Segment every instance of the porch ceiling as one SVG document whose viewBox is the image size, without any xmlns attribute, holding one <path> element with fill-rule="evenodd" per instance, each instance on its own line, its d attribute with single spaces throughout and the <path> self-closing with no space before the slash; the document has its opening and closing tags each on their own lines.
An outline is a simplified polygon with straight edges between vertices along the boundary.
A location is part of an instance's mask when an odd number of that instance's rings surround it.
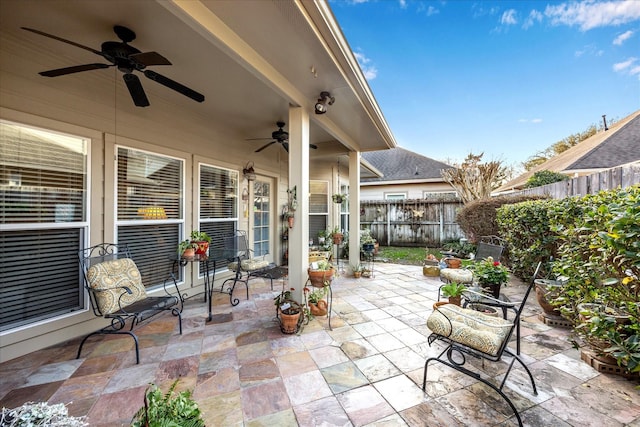
<svg viewBox="0 0 640 427">
<path fill-rule="evenodd" d="M 138 37 L 131 44 L 142 51 L 156 51 L 170 60 L 174 65 L 150 68 L 205 95 L 205 103 L 197 103 L 142 76 L 141 81 L 151 103 L 151 107 L 132 109 L 131 113 L 145 115 L 148 110 L 168 104 L 203 123 L 210 123 L 239 139 L 267 137 L 276 129 L 275 121 L 287 121 L 289 105 L 302 106 L 312 112 L 319 92 L 328 90 L 337 100 L 326 115 L 318 116 L 311 113 L 310 138 L 320 149 L 311 151 L 313 156 L 328 156 L 349 150 L 372 151 L 395 146 L 395 141 L 360 71 L 337 26 L 324 2 L 247 0 L 241 2 L 221 0 L 184 1 L 72 0 L 22 0 L 0 2 L 0 36 L 3 43 L 21 47 L 17 55 L 29 59 L 20 65 L 2 63 L 2 70 L 42 83 L 41 71 L 75 65 L 106 61 L 85 50 L 22 30 L 20 26 L 34 28 L 99 50 L 102 41 L 117 40 L 112 25 L 123 25 L 135 31 Z M 46 84 L 77 91 L 92 88 L 92 96 L 105 97 L 105 105 L 113 105 L 114 73 L 111 68 L 47 79 Z M 118 72 L 115 79 L 117 91 L 126 91 Z M 247 141 L 247 149 L 258 148 L 260 143 Z"/>
</svg>

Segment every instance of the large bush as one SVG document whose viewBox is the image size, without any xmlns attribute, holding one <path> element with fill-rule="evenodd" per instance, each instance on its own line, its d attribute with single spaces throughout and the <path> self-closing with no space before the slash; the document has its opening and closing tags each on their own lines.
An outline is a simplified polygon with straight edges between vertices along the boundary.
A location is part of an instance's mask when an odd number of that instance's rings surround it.
<svg viewBox="0 0 640 427">
<path fill-rule="evenodd" d="M 500 233 L 496 220 L 496 210 L 500 207 L 507 204 L 513 204 L 529 200 L 535 200 L 544 199 L 544 196 L 537 196 L 503 196 L 486 199 L 477 200 L 469 203 L 460 209 L 455 220 L 459 225 L 469 240 L 474 243 L 482 236 L 496 235 L 503 237 Z"/>
<path fill-rule="evenodd" d="M 570 178 L 567 175 L 557 172 L 546 170 L 542 170 L 534 173 L 527 181 L 524 188 L 533 188 L 557 182 L 564 181 L 568 180 Z"/>
</svg>

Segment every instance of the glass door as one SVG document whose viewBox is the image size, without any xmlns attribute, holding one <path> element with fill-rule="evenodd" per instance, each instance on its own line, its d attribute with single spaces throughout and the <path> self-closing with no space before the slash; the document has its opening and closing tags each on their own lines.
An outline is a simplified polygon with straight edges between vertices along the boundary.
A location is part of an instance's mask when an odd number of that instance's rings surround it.
<svg viewBox="0 0 640 427">
<path fill-rule="evenodd" d="M 262 256 L 271 253 L 272 218 L 271 195 L 271 184 L 269 180 L 257 178 L 253 185 L 253 239 L 254 243 L 253 248 L 255 257 Z"/>
</svg>

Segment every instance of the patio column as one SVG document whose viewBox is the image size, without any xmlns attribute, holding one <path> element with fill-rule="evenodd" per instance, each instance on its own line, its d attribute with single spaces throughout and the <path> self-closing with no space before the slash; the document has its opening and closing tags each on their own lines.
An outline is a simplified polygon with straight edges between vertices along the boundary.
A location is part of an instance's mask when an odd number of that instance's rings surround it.
<svg viewBox="0 0 640 427">
<path fill-rule="evenodd" d="M 360 162 L 361 154 L 357 151 L 351 151 L 349 154 L 349 238 L 349 259 L 351 264 L 355 265 L 359 263 L 360 257 L 360 244 L 359 240 L 360 220 Z"/>
<path fill-rule="evenodd" d="M 308 219 L 309 215 L 309 116 L 307 111 L 300 107 L 290 107 L 289 112 L 289 191 L 295 188 L 298 206 L 295 212 L 294 226 L 289 231 L 288 263 L 289 267 L 289 288 L 296 288 L 292 293 L 293 298 L 302 304 L 303 299 L 303 288 L 307 278 L 309 229 Z"/>
</svg>

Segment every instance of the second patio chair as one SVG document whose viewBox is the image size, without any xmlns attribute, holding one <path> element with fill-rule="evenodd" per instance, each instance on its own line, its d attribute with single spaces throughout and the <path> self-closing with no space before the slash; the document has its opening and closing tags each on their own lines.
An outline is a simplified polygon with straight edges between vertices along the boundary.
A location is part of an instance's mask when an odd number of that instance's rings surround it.
<svg viewBox="0 0 640 427">
<path fill-rule="evenodd" d="M 437 340 L 444 342 L 447 347 L 436 357 L 428 358 L 425 363 L 423 382 L 423 390 L 426 390 L 426 384 L 428 364 L 432 361 L 439 362 L 475 379 L 495 390 L 509 405 L 515 414 L 520 426 L 522 422 L 516 407 L 502 390 L 516 360 L 523 367 L 529 378 L 533 389 L 533 393 L 537 395 L 537 390 L 533 376 L 528 368 L 519 356 L 519 333 L 517 337 L 518 352 L 514 353 L 507 347 L 514 331 L 518 328 L 521 314 L 527 299 L 534 285 L 534 281 L 540 271 L 541 263 L 538 264 L 534 274 L 520 303 L 510 302 L 505 302 L 503 306 L 513 309 L 515 314 L 513 319 L 504 319 L 487 315 L 475 310 L 463 308 L 451 304 L 447 304 L 437 307 L 429 317 L 427 321 L 427 326 L 432 332 L 428 339 L 430 345 Z M 466 355 L 494 362 L 502 361 L 504 355 L 512 357 L 509 366 L 499 387 L 484 378 L 480 374 L 465 367 Z"/>
</svg>

